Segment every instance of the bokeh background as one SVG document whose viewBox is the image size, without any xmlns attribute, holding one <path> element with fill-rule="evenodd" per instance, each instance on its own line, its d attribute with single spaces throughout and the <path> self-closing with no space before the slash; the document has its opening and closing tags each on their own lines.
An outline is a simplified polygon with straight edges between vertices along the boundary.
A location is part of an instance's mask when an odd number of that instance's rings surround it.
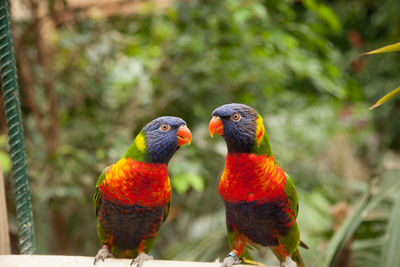
<svg viewBox="0 0 400 267">
<path fill-rule="evenodd" d="M 266 1 L 252 0 L 152 0 L 14 0 L 10 2 L 25 131 L 38 254 L 95 255 L 99 247 L 96 231 L 96 221 L 91 200 L 97 178 L 104 167 L 118 160 L 125 152 L 142 126 L 155 117 L 163 115 L 179 116 L 185 119 L 193 133 L 192 146 L 181 148 L 169 164 L 173 188 L 172 209 L 152 253 L 158 259 L 214 261 L 217 256 L 223 257 L 228 251 L 225 229 L 224 209 L 217 190 L 220 175 L 223 168 L 226 149 L 222 138 L 209 138 L 207 126 L 213 109 L 225 103 L 240 102 L 253 106 L 263 115 L 274 153 L 278 161 L 292 177 L 298 190 L 300 205 L 299 222 L 303 239 L 311 248 L 301 251 L 308 266 L 383 266 L 398 256 L 400 195 L 400 97 L 393 99 L 371 112 L 367 108 L 400 84 L 400 55 L 396 53 L 359 57 L 360 53 L 399 41 L 400 31 L 400 0 L 331 1 L 303 0 Z M 0 106 L 0 161 L 5 175 L 10 228 L 14 254 L 18 254 L 14 196 L 12 187 L 3 102 Z M 254 258 L 268 264 L 278 264 L 266 248 L 251 251 Z"/>
</svg>

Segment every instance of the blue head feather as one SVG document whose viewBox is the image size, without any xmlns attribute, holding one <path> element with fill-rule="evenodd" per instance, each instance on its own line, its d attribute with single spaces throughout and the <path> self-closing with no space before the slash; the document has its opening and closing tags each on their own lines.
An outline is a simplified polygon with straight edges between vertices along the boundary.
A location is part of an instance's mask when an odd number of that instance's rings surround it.
<svg viewBox="0 0 400 267">
<path fill-rule="evenodd" d="M 224 128 L 224 132 L 223 136 L 227 145 L 228 151 L 230 153 L 251 153 L 255 140 L 257 125 L 258 112 L 252 108 L 246 105 L 237 103 L 232 103 L 221 106 L 217 108 L 212 112 L 212 116 L 219 116 L 223 122 Z M 238 113 L 241 115 L 241 119 L 239 121 L 235 121 L 232 119 L 232 115 Z"/>
<path fill-rule="evenodd" d="M 153 120 L 143 127 L 142 130 L 145 136 L 145 140 L 147 151 L 148 161 L 154 163 L 163 163 L 167 164 L 174 154 L 179 148 L 177 140 L 177 131 L 181 125 L 186 125 L 186 122 L 180 118 L 176 117 L 168 116 L 164 116 Z M 167 131 L 163 131 L 159 128 L 164 124 L 168 124 L 171 128 Z"/>
</svg>

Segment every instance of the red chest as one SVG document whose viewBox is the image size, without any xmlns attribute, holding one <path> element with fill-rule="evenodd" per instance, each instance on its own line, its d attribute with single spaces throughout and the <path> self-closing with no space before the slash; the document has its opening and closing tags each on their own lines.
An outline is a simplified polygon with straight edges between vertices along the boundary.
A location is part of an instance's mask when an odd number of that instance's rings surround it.
<svg viewBox="0 0 400 267">
<path fill-rule="evenodd" d="M 154 207 L 162 205 L 168 202 L 171 196 L 171 189 L 167 166 L 164 164 L 144 163 L 135 161 L 130 158 L 123 158 L 115 164 L 110 167 L 106 174 L 106 177 L 100 187 L 100 189 L 103 193 L 103 197 L 112 201 L 115 200 L 124 204 L 145 206 L 146 207 Z"/>
<path fill-rule="evenodd" d="M 285 195 L 284 189 L 285 189 L 286 176 L 282 168 L 276 166 L 273 156 L 267 157 L 263 155 L 258 156 L 253 154 L 238 153 L 234 154 L 228 154 L 225 169 L 221 177 L 219 187 L 219 191 L 223 199 L 232 203 L 243 202 L 251 202 L 255 201 L 259 204 L 280 199 Z"/>
</svg>

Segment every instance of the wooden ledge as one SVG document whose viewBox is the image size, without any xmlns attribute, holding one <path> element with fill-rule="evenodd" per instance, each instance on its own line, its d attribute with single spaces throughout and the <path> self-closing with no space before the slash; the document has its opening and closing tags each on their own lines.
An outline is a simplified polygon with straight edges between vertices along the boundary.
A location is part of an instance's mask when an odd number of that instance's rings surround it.
<svg viewBox="0 0 400 267">
<path fill-rule="evenodd" d="M 0 267 L 93 267 L 94 257 L 72 256 L 60 256 L 38 255 L 0 255 Z M 221 263 L 215 262 L 200 262 L 178 261 L 171 261 L 153 260 L 144 263 L 143 267 L 219 267 Z M 130 263 L 133 260 L 125 259 L 107 259 L 103 262 L 96 263 L 96 267 L 131 267 Z M 250 267 L 256 265 L 235 265 L 235 267 Z"/>
</svg>

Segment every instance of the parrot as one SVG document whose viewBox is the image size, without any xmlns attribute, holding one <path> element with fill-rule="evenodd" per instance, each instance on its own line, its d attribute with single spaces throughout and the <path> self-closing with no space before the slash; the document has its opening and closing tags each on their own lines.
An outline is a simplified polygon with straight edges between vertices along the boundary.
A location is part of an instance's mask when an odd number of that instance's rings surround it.
<svg viewBox="0 0 400 267">
<path fill-rule="evenodd" d="M 240 263 L 241 255 L 247 253 L 247 249 L 257 246 L 269 247 L 284 267 L 304 267 L 304 263 L 300 255 L 298 247 L 308 248 L 306 244 L 300 241 L 300 232 L 296 219 L 299 211 L 298 196 L 293 182 L 289 175 L 280 167 L 273 155 L 270 144 L 261 115 L 254 109 L 244 104 L 236 103 L 221 105 L 213 111 L 209 126 L 209 133 L 212 138 L 214 134 L 223 136 L 227 147 L 227 154 L 224 171 L 221 176 L 218 189 L 225 206 L 226 216 L 226 223 L 231 251 L 224 259 L 221 267 L 230 267 L 234 264 Z"/>
<path fill-rule="evenodd" d="M 157 238 L 160 227 L 167 218 L 171 203 L 171 187 L 168 172 L 168 163 L 174 154 L 182 145 L 191 143 L 192 135 L 184 120 L 178 117 L 164 116 L 155 119 L 144 126 L 136 137 L 124 156 L 114 164 L 105 168 L 98 178 L 93 199 L 94 210 L 97 217 L 97 233 L 102 246 L 95 257 L 94 266 L 100 260 L 113 257 L 122 258 L 133 258 L 131 265 L 136 264 L 141 267 L 146 260 L 153 260 L 152 256 L 148 255 Z"/>
</svg>

